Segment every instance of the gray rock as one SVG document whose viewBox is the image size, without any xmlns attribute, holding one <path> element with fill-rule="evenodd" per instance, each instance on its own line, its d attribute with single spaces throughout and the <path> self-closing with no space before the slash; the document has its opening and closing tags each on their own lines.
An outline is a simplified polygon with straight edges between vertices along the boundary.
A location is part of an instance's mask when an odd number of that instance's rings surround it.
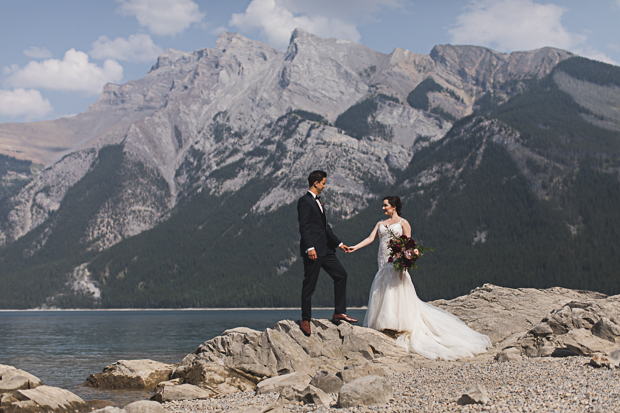
<svg viewBox="0 0 620 413">
<path fill-rule="evenodd" d="M 613 343 L 617 343 L 620 342 L 620 326 L 613 321 L 606 317 L 602 317 L 599 321 L 594 324 L 591 330 L 592 334 L 598 337 L 609 341 Z"/>
<path fill-rule="evenodd" d="M 342 379 L 334 374 L 330 372 L 325 371 L 321 371 L 312 378 L 310 384 L 313 386 L 318 388 L 322 390 L 326 393 L 338 393 L 343 384 L 344 384 Z"/>
<path fill-rule="evenodd" d="M 127 405 L 123 409 L 128 413 L 165 413 L 166 411 L 160 404 L 154 401 L 142 400 L 140 401 L 136 401 Z"/>
<path fill-rule="evenodd" d="M 159 385 L 155 394 L 151 398 L 151 400 L 161 403 L 171 401 L 186 400 L 207 399 L 216 393 L 214 392 L 188 383 L 177 385 L 173 384 L 163 385 Z"/>
<path fill-rule="evenodd" d="M 549 324 L 545 323 L 539 323 L 529 330 L 528 333 L 535 337 L 545 337 L 550 335 L 554 333 L 553 329 L 551 328 Z"/>
<path fill-rule="evenodd" d="M 481 384 L 476 384 L 471 387 L 457 400 L 457 404 L 461 405 L 474 404 L 485 404 L 489 402 L 489 399 L 487 391 Z"/>
<path fill-rule="evenodd" d="M 233 393 L 239 391 L 253 391 L 256 387 L 257 378 L 246 374 L 241 371 L 227 367 L 215 362 L 209 362 L 203 359 L 196 359 L 193 363 L 182 370 L 174 370 L 172 379 L 178 378 L 183 382 L 207 389 L 216 393 Z"/>
<path fill-rule="evenodd" d="M 593 303 L 588 301 L 571 301 L 558 310 L 552 311 L 548 316 L 543 319 L 550 327 L 555 335 L 562 335 L 573 329 L 591 329 L 594 324 L 600 319 L 600 308 Z"/>
<path fill-rule="evenodd" d="M 517 341 L 521 349 L 521 353 L 528 357 L 547 357 L 551 356 L 556 352 L 558 348 L 562 348 L 565 346 L 553 335 L 542 337 L 535 337 L 528 334 Z"/>
<path fill-rule="evenodd" d="M 302 386 L 296 385 L 297 386 L 285 387 L 280 391 L 280 395 L 278 399 L 278 403 L 283 404 L 301 403 L 304 404 L 315 404 L 318 406 L 328 407 L 332 400 L 324 391 L 311 385 Z"/>
<path fill-rule="evenodd" d="M 283 388 L 296 386 L 304 388 L 307 386 L 311 379 L 312 378 L 304 373 L 299 373 L 295 372 L 267 379 L 258 383 L 256 390 L 256 394 L 265 394 L 275 392 L 280 392 Z"/>
<path fill-rule="evenodd" d="M 576 354 L 584 356 L 591 356 L 597 353 L 607 353 L 612 351 L 616 348 L 615 344 L 595 336 L 588 329 L 574 329 L 567 333 L 566 335 L 562 336 L 562 340 L 565 347 Z"/>
<path fill-rule="evenodd" d="M 620 367 L 620 348 L 609 353 L 608 357 L 611 363 L 616 367 Z"/>
<path fill-rule="evenodd" d="M 140 359 L 138 360 L 121 360 L 105 367 L 102 372 L 94 374 L 88 377 L 85 384 L 93 387 L 117 389 L 147 389 L 151 390 L 155 389 L 158 383 L 169 379 L 175 365 L 168 364 L 146 359 Z"/>
<path fill-rule="evenodd" d="M 339 392 L 337 405 L 343 408 L 359 406 L 368 406 L 384 404 L 388 403 L 393 395 L 393 390 L 391 385 L 388 380 L 383 377 L 371 375 L 359 378 L 343 385 Z"/>
<path fill-rule="evenodd" d="M 507 362 L 523 360 L 523 356 L 521 354 L 521 349 L 513 347 L 509 347 L 496 354 L 493 360 L 500 362 Z"/>
<path fill-rule="evenodd" d="M 348 383 L 353 381 L 359 378 L 371 375 L 378 376 L 386 376 L 386 368 L 372 364 L 367 364 L 361 365 L 352 366 L 336 374 L 341 379 L 343 383 Z"/>
<path fill-rule="evenodd" d="M 0 364 L 0 394 L 25 389 L 32 389 L 37 387 L 43 385 L 42 381 L 33 375 L 27 372 L 8 365 L 4 365 Z"/>
<path fill-rule="evenodd" d="M 19 390 L 9 395 L 5 394 L 2 398 L 2 410 L 7 412 L 16 411 L 27 413 L 32 412 L 62 412 L 78 410 L 90 410 L 89 404 L 76 395 L 66 390 L 50 386 L 42 385 L 33 389 L 23 390 Z"/>
</svg>

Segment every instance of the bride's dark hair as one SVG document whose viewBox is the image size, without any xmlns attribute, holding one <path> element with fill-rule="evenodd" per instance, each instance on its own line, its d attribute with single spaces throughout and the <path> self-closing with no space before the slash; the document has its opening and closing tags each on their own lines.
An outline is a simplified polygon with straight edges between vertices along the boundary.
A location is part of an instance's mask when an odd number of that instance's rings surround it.
<svg viewBox="0 0 620 413">
<path fill-rule="evenodd" d="M 401 215 L 402 206 L 402 202 L 398 196 L 387 196 L 382 200 L 387 200 L 390 205 L 395 208 L 399 216 Z"/>
</svg>

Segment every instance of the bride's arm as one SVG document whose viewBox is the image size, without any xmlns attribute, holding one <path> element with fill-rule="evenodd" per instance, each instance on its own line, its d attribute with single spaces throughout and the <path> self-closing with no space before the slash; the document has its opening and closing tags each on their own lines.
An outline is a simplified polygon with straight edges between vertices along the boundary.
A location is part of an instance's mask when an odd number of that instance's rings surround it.
<svg viewBox="0 0 620 413">
<path fill-rule="evenodd" d="M 401 224 L 401 225 L 403 229 L 403 235 L 406 235 L 407 237 L 411 237 L 411 227 L 407 220 L 403 220 Z"/>
<path fill-rule="evenodd" d="M 354 246 L 348 248 L 351 250 L 348 252 L 352 252 L 359 249 L 364 247 L 372 243 L 375 239 L 376 237 L 380 223 L 381 222 L 377 223 L 370 235 L 365 239 L 359 243 Z"/>
</svg>

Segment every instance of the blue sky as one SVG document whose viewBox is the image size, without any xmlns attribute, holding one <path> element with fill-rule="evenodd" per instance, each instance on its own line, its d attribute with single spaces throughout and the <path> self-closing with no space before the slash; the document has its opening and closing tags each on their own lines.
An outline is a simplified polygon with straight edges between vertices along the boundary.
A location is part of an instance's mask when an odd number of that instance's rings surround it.
<svg viewBox="0 0 620 413">
<path fill-rule="evenodd" d="M 53 0 L 0 0 L 0 37 L 3 43 L 0 64 L 0 122 L 24 122 L 53 119 L 82 112 L 97 99 L 105 83 L 121 84 L 144 76 L 163 50 L 171 48 L 187 51 L 213 47 L 219 33 L 226 31 L 236 32 L 284 50 L 293 29 L 298 26 L 319 36 L 347 38 L 381 52 L 390 53 L 396 46 L 427 55 L 435 44 L 468 44 L 484 46 L 504 53 L 553 46 L 584 56 L 618 65 L 620 59 L 620 0 L 322 0 Z"/>
</svg>

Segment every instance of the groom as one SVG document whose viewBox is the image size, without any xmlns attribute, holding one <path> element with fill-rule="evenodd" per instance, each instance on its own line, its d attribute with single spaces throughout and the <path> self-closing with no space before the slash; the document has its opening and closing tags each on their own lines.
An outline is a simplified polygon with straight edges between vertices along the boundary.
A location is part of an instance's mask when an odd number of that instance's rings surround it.
<svg viewBox="0 0 620 413">
<path fill-rule="evenodd" d="M 321 268 L 323 268 L 334 281 L 335 311 L 332 320 L 342 320 L 352 323 L 358 322 L 346 314 L 346 288 L 347 274 L 336 256 L 336 248 L 340 248 L 347 253 L 349 248 L 336 237 L 327 223 L 324 204 L 321 200 L 320 195 L 326 186 L 326 171 L 314 171 L 308 176 L 309 189 L 307 193 L 299 199 L 297 207 L 301 240 L 300 245 L 300 251 L 303 258 L 304 270 L 304 277 L 301 302 L 302 316 L 300 327 L 303 333 L 308 337 L 311 333 L 311 298 L 315 290 Z"/>
</svg>

